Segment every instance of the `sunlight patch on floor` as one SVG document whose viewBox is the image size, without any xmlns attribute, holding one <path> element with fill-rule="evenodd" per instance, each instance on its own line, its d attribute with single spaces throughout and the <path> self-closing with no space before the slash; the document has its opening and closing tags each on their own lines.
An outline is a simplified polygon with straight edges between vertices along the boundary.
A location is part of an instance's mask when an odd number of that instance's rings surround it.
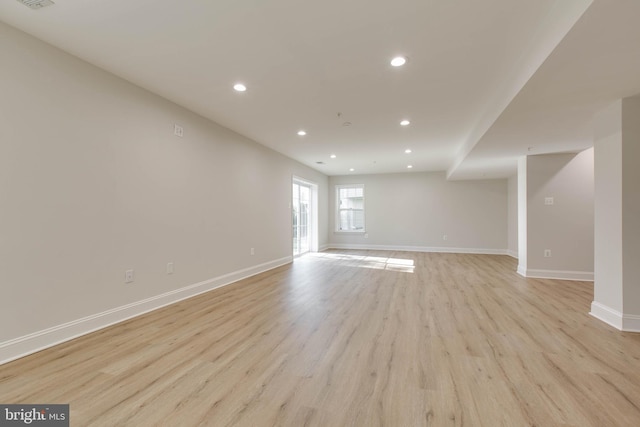
<svg viewBox="0 0 640 427">
<path fill-rule="evenodd" d="M 339 261 L 343 265 L 354 267 L 375 269 L 409 273 L 413 273 L 415 268 L 415 262 L 411 259 L 393 258 L 389 257 L 373 256 L 338 253 L 330 253 L 322 252 L 309 254 L 315 258 L 320 258 Z"/>
</svg>

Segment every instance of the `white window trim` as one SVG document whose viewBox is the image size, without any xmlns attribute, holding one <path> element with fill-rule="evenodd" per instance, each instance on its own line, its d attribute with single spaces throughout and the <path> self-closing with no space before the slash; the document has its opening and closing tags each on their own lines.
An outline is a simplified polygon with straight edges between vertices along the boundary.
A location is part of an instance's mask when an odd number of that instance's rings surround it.
<svg viewBox="0 0 640 427">
<path fill-rule="evenodd" d="M 334 229 L 334 233 L 355 234 L 364 234 L 366 231 L 366 198 L 364 190 L 365 187 L 364 184 L 339 184 L 335 186 L 335 197 L 334 201 L 335 205 L 335 209 L 334 216 L 335 220 Z M 340 230 L 340 188 L 363 188 L 363 205 L 362 209 L 363 213 L 363 228 L 360 230 Z"/>
</svg>

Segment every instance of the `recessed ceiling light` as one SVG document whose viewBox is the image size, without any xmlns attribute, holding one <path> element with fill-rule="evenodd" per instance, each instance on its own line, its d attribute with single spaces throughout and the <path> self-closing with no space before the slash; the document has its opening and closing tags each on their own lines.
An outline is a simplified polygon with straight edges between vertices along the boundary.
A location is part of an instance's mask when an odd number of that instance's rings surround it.
<svg viewBox="0 0 640 427">
<path fill-rule="evenodd" d="M 407 59 L 406 58 L 402 56 L 397 56 L 399 57 L 394 57 L 390 62 L 391 65 L 395 67 L 399 67 L 405 65 L 407 61 Z"/>
<path fill-rule="evenodd" d="M 356 170 L 354 168 L 350 168 L 349 170 L 350 172 L 354 172 Z"/>
<path fill-rule="evenodd" d="M 335 154 L 331 154 L 330 157 L 330 158 L 335 159 L 337 156 Z"/>
<path fill-rule="evenodd" d="M 302 130 L 301 130 L 296 133 L 300 136 L 305 136 L 307 134 L 306 131 Z"/>
<path fill-rule="evenodd" d="M 234 90 L 235 90 L 239 92 L 243 92 L 247 90 L 246 86 L 244 84 L 240 83 L 237 83 L 233 86 Z"/>
<path fill-rule="evenodd" d="M 406 119 L 405 119 L 400 122 L 401 127 L 402 126 L 406 126 L 410 124 L 410 121 Z"/>
<path fill-rule="evenodd" d="M 408 154 L 412 153 L 412 150 L 411 149 L 407 149 L 404 151 L 407 155 Z"/>
<path fill-rule="evenodd" d="M 407 168 L 410 169 L 414 166 L 411 165 L 408 165 Z"/>
</svg>

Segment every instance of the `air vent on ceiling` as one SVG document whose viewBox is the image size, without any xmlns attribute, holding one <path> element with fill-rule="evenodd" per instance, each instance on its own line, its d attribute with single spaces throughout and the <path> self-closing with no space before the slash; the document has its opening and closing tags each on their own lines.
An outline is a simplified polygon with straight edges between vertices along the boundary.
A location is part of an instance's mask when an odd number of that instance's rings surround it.
<svg viewBox="0 0 640 427">
<path fill-rule="evenodd" d="M 50 0 L 16 0 L 19 2 L 30 8 L 35 10 L 40 9 L 44 7 L 49 6 L 54 4 L 54 2 Z"/>
<path fill-rule="evenodd" d="M 320 165 L 324 165 L 326 163 L 322 161 L 316 161 L 316 164 Z"/>
</svg>

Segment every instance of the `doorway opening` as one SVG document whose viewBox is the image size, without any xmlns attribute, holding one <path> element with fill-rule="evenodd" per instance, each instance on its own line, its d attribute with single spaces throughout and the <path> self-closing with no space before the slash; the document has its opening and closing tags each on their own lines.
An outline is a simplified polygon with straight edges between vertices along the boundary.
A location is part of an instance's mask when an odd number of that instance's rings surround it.
<svg viewBox="0 0 640 427">
<path fill-rule="evenodd" d="M 317 185 L 294 176 L 292 188 L 292 243 L 294 256 L 299 256 L 311 251 L 317 253 Z"/>
</svg>

